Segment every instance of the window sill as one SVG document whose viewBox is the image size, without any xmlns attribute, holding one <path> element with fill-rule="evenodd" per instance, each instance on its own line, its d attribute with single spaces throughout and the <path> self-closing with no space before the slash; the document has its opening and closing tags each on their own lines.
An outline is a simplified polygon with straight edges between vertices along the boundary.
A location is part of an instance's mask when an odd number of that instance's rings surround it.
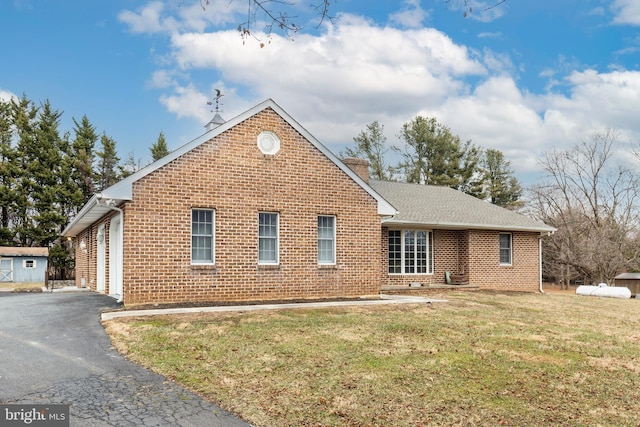
<svg viewBox="0 0 640 427">
<path fill-rule="evenodd" d="M 433 273 L 388 273 L 389 276 L 432 276 L 435 274 Z"/>
<path fill-rule="evenodd" d="M 279 270 L 280 269 L 280 265 L 278 264 L 258 264 L 258 270 L 261 271 Z"/>
<path fill-rule="evenodd" d="M 335 264 L 318 264 L 317 266 L 318 270 L 337 270 L 338 268 L 339 267 Z"/>
<path fill-rule="evenodd" d="M 191 270 L 204 271 L 208 271 L 215 270 L 216 266 L 213 264 L 191 264 L 190 266 Z"/>
</svg>

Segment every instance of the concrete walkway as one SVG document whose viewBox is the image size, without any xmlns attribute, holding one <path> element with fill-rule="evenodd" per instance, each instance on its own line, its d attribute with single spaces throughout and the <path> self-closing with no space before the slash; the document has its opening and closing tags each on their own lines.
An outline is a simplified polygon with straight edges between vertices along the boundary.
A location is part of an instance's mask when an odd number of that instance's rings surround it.
<svg viewBox="0 0 640 427">
<path fill-rule="evenodd" d="M 101 313 L 101 319 L 104 321 L 122 317 L 130 317 L 163 315 L 197 313 L 226 312 L 245 312 L 263 310 L 276 310 L 300 308 L 317 308 L 336 307 L 359 306 L 387 305 L 392 304 L 414 304 L 418 303 L 427 304 L 439 302 L 449 302 L 446 300 L 432 299 L 424 297 L 391 295 L 380 295 L 380 300 L 360 300 L 295 303 L 269 304 L 226 306 L 197 307 L 183 308 L 155 309 L 143 310 L 128 310 L 105 312 Z"/>
</svg>

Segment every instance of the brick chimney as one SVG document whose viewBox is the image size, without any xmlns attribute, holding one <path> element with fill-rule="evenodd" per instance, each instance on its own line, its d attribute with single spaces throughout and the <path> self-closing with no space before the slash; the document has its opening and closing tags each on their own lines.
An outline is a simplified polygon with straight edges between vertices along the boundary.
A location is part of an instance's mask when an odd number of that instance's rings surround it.
<svg viewBox="0 0 640 427">
<path fill-rule="evenodd" d="M 351 158 L 347 158 L 342 161 L 346 165 L 355 173 L 366 183 L 369 184 L 369 163 L 366 159 Z"/>
</svg>

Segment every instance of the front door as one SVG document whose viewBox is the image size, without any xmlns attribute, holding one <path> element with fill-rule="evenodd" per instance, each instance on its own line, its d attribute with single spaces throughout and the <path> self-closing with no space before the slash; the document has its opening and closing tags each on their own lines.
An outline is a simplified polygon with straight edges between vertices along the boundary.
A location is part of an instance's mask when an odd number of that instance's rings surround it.
<svg viewBox="0 0 640 427">
<path fill-rule="evenodd" d="M 0 261 L 0 282 L 13 282 L 13 258 L 2 258 Z"/>
</svg>

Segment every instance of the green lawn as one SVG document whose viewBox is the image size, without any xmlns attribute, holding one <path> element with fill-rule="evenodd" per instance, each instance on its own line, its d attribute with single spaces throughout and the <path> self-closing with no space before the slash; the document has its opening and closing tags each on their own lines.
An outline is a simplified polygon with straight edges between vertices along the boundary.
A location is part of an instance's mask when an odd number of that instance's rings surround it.
<svg viewBox="0 0 640 427">
<path fill-rule="evenodd" d="M 442 295 L 451 302 L 446 303 L 263 312 L 189 315 L 112 320 L 105 325 L 115 345 L 133 360 L 171 378 L 258 426 L 328 426 L 510 425 L 514 426 L 567 425 L 640 425 L 640 301 L 557 295 L 471 292 Z"/>
</svg>

